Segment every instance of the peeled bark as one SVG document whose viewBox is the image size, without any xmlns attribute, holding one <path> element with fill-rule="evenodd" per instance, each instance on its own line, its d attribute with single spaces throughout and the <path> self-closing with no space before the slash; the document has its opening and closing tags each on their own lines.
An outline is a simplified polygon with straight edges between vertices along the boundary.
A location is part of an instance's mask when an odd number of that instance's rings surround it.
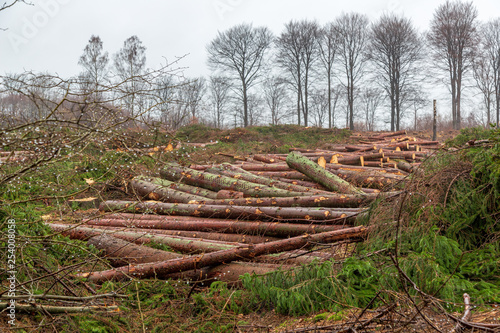
<svg viewBox="0 0 500 333">
<path fill-rule="evenodd" d="M 230 177 L 197 171 L 174 164 L 170 164 L 160 172 L 163 178 L 174 181 L 181 181 L 188 184 L 198 186 L 215 191 L 224 190 L 229 190 L 243 192 L 246 196 L 261 197 L 289 197 L 305 195 L 299 192 L 293 192 L 281 189 L 258 184 L 242 180 L 237 180 Z"/>
<path fill-rule="evenodd" d="M 337 209 L 303 208 L 296 208 L 237 206 L 193 204 L 175 204 L 156 202 L 113 201 L 106 201 L 100 204 L 100 210 L 110 212 L 114 211 L 135 212 L 153 212 L 158 214 L 173 215 L 184 215 L 204 217 L 233 218 L 241 218 L 267 220 L 284 220 L 288 221 L 315 220 L 331 221 L 341 223 L 346 219 L 351 220 L 354 216 L 362 211 L 362 209 L 348 208 Z"/>
<path fill-rule="evenodd" d="M 174 203 L 187 203 L 191 201 L 202 201 L 208 199 L 201 196 L 190 194 L 166 187 L 151 182 L 145 177 L 135 177 L 130 183 L 130 185 L 135 192 L 143 198 L 147 198 L 153 200 Z"/>
<path fill-rule="evenodd" d="M 71 238 L 71 239 L 88 240 L 89 238 L 103 234 L 108 234 L 114 237 L 129 241 L 138 244 L 157 243 L 166 245 L 175 250 L 184 253 L 197 253 L 218 251 L 222 249 L 229 249 L 242 244 L 216 241 L 208 241 L 197 239 L 183 237 L 162 235 L 147 233 L 124 231 L 114 231 L 98 229 L 90 227 L 83 227 L 74 225 L 54 224 L 46 224 L 53 230 Z"/>
<path fill-rule="evenodd" d="M 137 214 L 131 214 L 123 213 L 116 216 L 110 215 L 105 217 L 115 217 L 111 219 L 102 218 L 85 221 L 89 225 L 98 225 L 120 227 L 134 227 L 148 229 L 156 229 L 179 230 L 208 232 L 231 233 L 242 233 L 246 234 L 279 237 L 292 237 L 307 234 L 338 230 L 345 227 L 340 225 L 293 224 L 289 223 L 256 221 L 252 222 L 246 221 L 215 219 L 188 217 L 162 216 L 152 216 L 156 219 L 146 219 L 131 217 L 128 216 Z"/>
<path fill-rule="evenodd" d="M 362 226 L 312 235 L 306 235 L 273 242 L 266 243 L 247 246 L 242 246 L 232 249 L 214 252 L 188 258 L 182 258 L 159 262 L 133 265 L 125 267 L 103 271 L 77 274 L 77 277 L 83 277 L 95 283 L 102 283 L 109 280 L 118 280 L 128 276 L 140 278 L 161 277 L 168 274 L 196 269 L 202 267 L 216 265 L 222 263 L 228 263 L 242 258 L 247 259 L 253 258 L 257 256 L 293 250 L 315 243 L 330 243 L 342 240 L 364 238 L 367 234 L 367 228 Z"/>
<path fill-rule="evenodd" d="M 287 158 L 287 164 L 292 168 L 299 171 L 329 189 L 336 192 L 350 194 L 363 195 L 363 192 L 347 182 L 311 161 L 299 153 L 291 152 Z"/>
</svg>

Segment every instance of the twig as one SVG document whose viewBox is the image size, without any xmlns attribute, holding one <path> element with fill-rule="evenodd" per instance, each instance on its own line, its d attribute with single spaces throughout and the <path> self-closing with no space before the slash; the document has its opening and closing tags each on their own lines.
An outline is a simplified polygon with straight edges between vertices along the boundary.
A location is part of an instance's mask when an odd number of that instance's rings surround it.
<svg viewBox="0 0 500 333">
<path fill-rule="evenodd" d="M 94 310 L 119 311 L 118 306 L 80 306 L 76 307 L 60 306 L 54 306 L 35 304 L 21 304 L 15 303 L 16 311 L 21 311 L 30 313 L 35 312 L 45 312 L 54 314 L 61 313 L 69 313 L 90 312 Z M 0 303 L 0 310 L 7 308 L 10 304 L 10 302 L 6 302 L 4 303 Z"/>
<path fill-rule="evenodd" d="M 141 303 L 139 295 L 138 282 L 135 283 L 136 288 L 136 292 L 138 304 L 138 308 L 140 315 L 141 320 L 142 328 L 143 333 L 146 333 L 146 331 L 145 327 L 143 314 L 141 308 Z"/>
<path fill-rule="evenodd" d="M 10 297 L 6 295 L 2 295 L 1 298 L 6 299 L 13 299 L 17 300 L 26 299 L 31 299 L 54 300 L 77 301 L 84 301 L 96 299 L 100 298 L 113 297 L 128 297 L 127 295 L 117 294 L 113 292 L 111 293 L 103 294 L 91 296 L 75 297 L 71 296 L 57 295 L 19 295 Z"/>
</svg>

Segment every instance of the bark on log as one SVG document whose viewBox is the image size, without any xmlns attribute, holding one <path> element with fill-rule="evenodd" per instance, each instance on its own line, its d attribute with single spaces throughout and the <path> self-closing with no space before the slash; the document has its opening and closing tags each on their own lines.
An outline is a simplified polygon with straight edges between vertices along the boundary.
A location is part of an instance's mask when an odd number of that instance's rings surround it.
<svg viewBox="0 0 500 333">
<path fill-rule="evenodd" d="M 355 208 L 329 209 L 316 208 L 266 207 L 238 206 L 191 204 L 176 204 L 156 202 L 113 201 L 103 201 L 100 206 L 100 210 L 109 212 L 120 211 L 132 213 L 145 212 L 153 212 L 158 214 L 206 217 L 231 218 L 244 218 L 249 219 L 295 221 L 308 220 L 320 220 L 338 223 L 343 223 L 344 219 L 351 222 L 355 216 L 364 210 Z"/>
<path fill-rule="evenodd" d="M 294 192 L 268 186 L 258 184 L 242 180 L 237 180 L 230 177 L 219 175 L 215 175 L 210 173 L 194 170 L 170 163 L 167 167 L 160 172 L 162 177 L 172 181 L 181 181 L 188 184 L 198 186 L 215 191 L 224 190 L 229 190 L 243 192 L 246 196 L 263 197 L 287 197 L 300 196 L 305 194 L 298 192 Z"/>
<path fill-rule="evenodd" d="M 339 194 L 330 193 L 327 195 L 318 195 L 295 197 L 261 198 L 247 198 L 235 199 L 213 200 L 207 200 L 202 203 L 209 205 L 226 205 L 249 206 L 259 207 L 263 206 L 272 207 L 270 206 L 287 207 L 315 207 L 338 208 L 351 208 L 360 207 L 367 204 L 375 199 L 375 196 Z M 383 176 L 365 175 L 357 173 L 357 178 L 348 176 L 347 179 L 353 179 L 358 183 L 364 185 L 365 183 L 375 188 L 383 188 L 396 182 L 392 179 Z"/>
<path fill-rule="evenodd" d="M 260 176 L 251 173 L 235 166 L 228 164 L 223 164 L 219 167 L 216 167 L 205 170 L 208 172 L 212 172 L 224 175 L 232 178 L 245 180 L 259 184 L 265 185 L 282 189 L 289 191 L 302 192 L 306 192 L 310 195 L 326 195 L 331 193 L 324 191 L 319 191 L 312 188 L 282 182 L 278 180 Z"/>
<path fill-rule="evenodd" d="M 179 191 L 194 195 L 211 199 L 217 199 L 217 192 L 212 191 L 198 187 L 184 184 L 180 183 L 176 183 L 165 179 L 154 177 L 149 177 L 139 176 L 135 178 L 138 180 L 145 180 L 162 187 L 168 188 Z"/>
<path fill-rule="evenodd" d="M 355 171 L 359 172 L 374 171 L 386 173 L 390 173 L 398 175 L 405 175 L 407 174 L 398 169 L 392 168 L 384 168 L 384 169 L 372 167 L 350 166 L 346 166 L 335 164 L 327 164 L 326 168 L 329 170 L 344 170 Z"/>
<path fill-rule="evenodd" d="M 321 185 L 313 182 L 311 181 L 307 181 L 296 179 L 289 179 L 277 177 L 275 179 L 280 181 L 283 182 L 302 186 L 307 187 L 318 190 L 324 191 L 331 194 L 332 193 L 328 191 L 328 189 Z"/>
<path fill-rule="evenodd" d="M 251 171 L 251 173 L 259 176 L 273 178 L 273 179 L 282 178 L 297 180 L 307 181 L 311 181 L 312 179 L 300 172 L 296 171 L 277 172 L 269 171 Z"/>
<path fill-rule="evenodd" d="M 167 235 L 196 239 L 200 239 L 210 241 L 218 241 L 226 243 L 230 243 L 253 244 L 277 240 L 277 238 L 240 234 L 209 232 L 193 231 L 171 230 L 159 229 L 141 228 L 133 226 L 123 227 L 117 227 L 106 225 L 105 226 L 101 225 L 97 226 L 90 223 L 86 223 L 93 228 L 114 231 L 127 231 L 141 233 L 146 233 L 163 235 Z"/>
<path fill-rule="evenodd" d="M 88 244 L 92 245 L 103 252 L 104 258 L 108 260 L 113 267 L 120 267 L 132 264 L 136 264 L 165 261 L 178 258 L 185 258 L 185 256 L 175 253 L 134 244 L 105 234 L 89 238 Z M 207 285 L 214 281 L 221 281 L 233 284 L 239 282 L 239 276 L 246 273 L 253 274 L 264 274 L 282 268 L 288 269 L 291 266 L 287 266 L 272 264 L 261 264 L 238 262 L 231 262 L 233 263 L 219 265 L 212 267 L 206 267 L 196 270 L 191 270 L 179 273 L 175 273 L 164 276 L 165 279 L 196 281 L 202 282 Z"/>
<path fill-rule="evenodd" d="M 191 201 L 203 201 L 208 199 L 204 197 L 183 192 L 156 184 L 148 180 L 152 178 L 141 177 L 135 177 L 130 183 L 131 188 L 142 198 L 146 198 L 152 200 L 174 203 L 188 203 Z"/>
<path fill-rule="evenodd" d="M 218 251 L 222 249 L 227 249 L 234 248 L 238 245 L 244 245 L 239 243 L 234 243 L 215 241 L 208 241 L 197 239 L 183 237 L 162 235 L 147 233 L 124 231 L 116 231 L 105 230 L 89 227 L 83 227 L 74 225 L 54 224 L 46 224 L 53 230 L 71 238 L 71 239 L 88 240 L 89 238 L 103 234 L 109 234 L 114 237 L 129 241 L 140 245 L 154 242 L 155 243 L 164 244 L 177 251 L 184 253 L 197 253 Z"/>
<path fill-rule="evenodd" d="M 379 189 L 383 189 L 394 186 L 400 183 L 404 180 L 403 176 L 388 173 L 384 173 L 375 171 L 369 171 L 361 172 L 345 170 L 340 169 L 338 170 L 329 170 L 333 173 L 352 184 L 359 187 Z"/>
<path fill-rule="evenodd" d="M 184 257 L 181 254 L 157 249 L 139 245 L 124 240 L 104 233 L 100 235 L 94 236 L 88 239 L 87 243 L 102 251 L 104 255 L 104 259 L 107 259 L 113 267 L 118 267 L 130 264 L 135 264 L 158 261 L 162 261 Z"/>
<path fill-rule="evenodd" d="M 243 164 L 239 166 L 242 169 L 248 171 L 267 171 L 280 172 L 293 171 L 293 169 L 289 168 L 288 165 L 284 164 L 280 164 L 274 163 L 276 164 L 262 164 L 264 165 L 256 164 Z"/>
<path fill-rule="evenodd" d="M 303 173 L 315 181 L 333 191 L 341 193 L 350 194 L 363 195 L 363 192 L 347 182 L 311 161 L 307 158 L 295 152 L 291 152 L 287 158 L 287 163 L 290 167 Z"/>
<path fill-rule="evenodd" d="M 89 225 L 96 225 L 120 227 L 134 227 L 148 229 L 156 229 L 179 230 L 208 232 L 231 233 L 241 233 L 253 235 L 257 235 L 277 237 L 291 237 L 308 234 L 338 230 L 345 227 L 341 225 L 294 224 L 288 223 L 254 221 L 256 222 L 217 219 L 167 216 L 153 216 L 159 219 L 147 219 L 128 217 L 131 215 L 143 215 L 122 213 L 105 217 L 116 217 L 112 219 L 103 218 L 85 221 Z"/>
<path fill-rule="evenodd" d="M 141 264 L 103 271 L 77 274 L 77 277 L 83 277 L 95 283 L 102 283 L 109 280 L 117 280 L 122 279 L 128 275 L 139 278 L 160 277 L 173 273 L 197 269 L 201 267 L 210 266 L 235 261 L 242 258 L 249 259 L 257 256 L 293 250 L 315 243 L 331 243 L 336 241 L 357 238 L 364 238 L 367 234 L 367 228 L 362 226 L 312 235 L 306 235 L 268 243 L 246 246 L 242 246 L 232 249 L 219 251 L 189 258 L 184 258 L 152 263 Z"/>
</svg>

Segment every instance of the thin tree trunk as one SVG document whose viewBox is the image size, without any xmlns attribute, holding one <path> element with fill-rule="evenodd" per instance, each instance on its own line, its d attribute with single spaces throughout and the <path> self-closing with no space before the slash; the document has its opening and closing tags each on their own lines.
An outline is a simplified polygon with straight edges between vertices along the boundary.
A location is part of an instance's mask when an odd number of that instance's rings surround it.
<svg viewBox="0 0 500 333">
<path fill-rule="evenodd" d="M 100 206 L 100 210 L 109 212 L 120 211 L 131 212 L 135 213 L 140 212 L 154 212 L 158 214 L 208 217 L 231 218 L 242 218 L 253 219 L 298 221 L 305 220 L 319 220 L 335 222 L 331 224 L 343 223 L 345 219 L 352 220 L 353 217 L 364 210 L 355 208 L 329 209 L 312 208 L 270 207 L 235 206 L 219 205 L 189 204 L 175 204 L 154 202 L 114 201 L 103 201 Z"/>
<path fill-rule="evenodd" d="M 86 221 L 86 225 L 100 225 L 118 227 L 127 227 L 147 229 L 159 229 L 210 232 L 262 235 L 273 237 L 292 237 L 307 234 L 338 230 L 345 227 L 341 225 L 298 224 L 275 222 L 256 222 L 233 220 L 203 218 L 185 217 L 145 215 L 122 213 L 118 214 L 107 215 L 103 218 L 99 218 Z"/>
</svg>

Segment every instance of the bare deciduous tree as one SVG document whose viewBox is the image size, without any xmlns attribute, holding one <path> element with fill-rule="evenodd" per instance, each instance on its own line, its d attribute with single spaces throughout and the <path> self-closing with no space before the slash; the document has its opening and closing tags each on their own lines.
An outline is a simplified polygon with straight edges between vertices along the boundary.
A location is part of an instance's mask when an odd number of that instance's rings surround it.
<svg viewBox="0 0 500 333">
<path fill-rule="evenodd" d="M 141 89 L 142 83 L 140 79 L 145 70 L 146 60 L 145 48 L 139 38 L 134 35 L 124 41 L 123 47 L 114 55 L 114 66 L 116 73 L 121 80 L 127 80 L 123 93 L 125 97 L 124 99 L 128 110 L 134 118 L 137 112 L 136 108 L 138 96 Z M 138 112 L 142 112 L 140 107 Z"/>
<path fill-rule="evenodd" d="M 231 78 L 239 81 L 240 85 L 236 90 L 241 95 L 241 99 L 243 106 L 243 122 L 244 126 L 249 126 L 249 89 L 257 83 L 262 71 L 266 54 L 270 46 L 272 39 L 272 35 L 269 29 L 265 27 L 254 28 L 249 24 L 240 24 L 224 32 L 219 32 L 217 37 L 209 43 L 207 47 L 208 57 L 208 63 L 212 70 L 220 70 L 231 75 Z"/>
<path fill-rule="evenodd" d="M 277 48 L 277 59 L 278 63 L 291 77 L 290 81 L 293 85 L 297 93 L 297 110 L 298 124 L 301 125 L 301 113 L 306 127 L 308 125 L 309 103 L 310 75 L 314 64 L 318 58 L 318 39 L 320 28 L 316 22 L 303 20 L 305 21 L 292 21 L 285 25 L 285 31 L 277 38 L 275 43 Z"/>
<path fill-rule="evenodd" d="M 180 100 L 185 103 L 191 115 L 192 120 L 196 120 L 198 111 L 201 102 L 205 94 L 206 90 L 206 82 L 203 77 L 199 77 L 185 84 L 180 87 L 180 91 L 181 95 Z"/>
<path fill-rule="evenodd" d="M 500 126 L 500 18 L 488 22 L 482 26 L 481 33 L 483 44 L 483 53 L 491 68 L 494 91 L 495 102 L 496 120 L 497 127 Z"/>
<path fill-rule="evenodd" d="M 403 105 L 403 96 L 409 91 L 416 82 L 417 73 L 416 71 L 418 62 L 422 59 L 422 41 L 413 25 L 409 19 L 392 15 L 384 15 L 371 27 L 370 44 L 367 53 L 368 58 L 375 64 L 376 73 L 375 77 L 378 83 L 382 86 L 390 101 L 391 117 L 391 131 L 399 131 Z"/>
<path fill-rule="evenodd" d="M 107 67 L 109 62 L 108 53 L 103 51 L 103 43 L 100 37 L 95 35 L 92 35 L 81 56 L 78 63 L 80 65 L 85 69 L 80 75 L 81 89 L 83 93 L 88 95 L 92 100 L 97 101 L 101 99 L 100 87 L 107 79 L 108 71 Z"/>
<path fill-rule="evenodd" d="M 474 61 L 473 70 L 473 76 L 477 87 L 481 94 L 485 109 L 486 113 L 486 123 L 489 124 L 491 123 L 491 115 L 493 100 L 495 93 L 495 87 L 494 72 L 490 61 L 484 56 L 477 55 Z"/>
<path fill-rule="evenodd" d="M 330 128 L 334 127 L 334 117 L 332 105 L 332 84 L 334 64 L 335 60 L 338 37 L 335 27 L 334 23 L 329 23 L 323 27 L 320 32 L 319 39 L 319 50 L 320 58 L 326 73 L 327 83 L 328 112 L 328 127 Z"/>
<path fill-rule="evenodd" d="M 230 84 L 227 78 L 220 76 L 210 76 L 210 81 L 209 88 L 211 96 L 213 106 L 215 123 L 218 128 L 222 128 L 224 121 L 224 115 L 229 98 L 229 94 Z"/>
<path fill-rule="evenodd" d="M 345 86 L 347 94 L 348 127 L 354 131 L 354 105 L 356 93 L 356 86 L 358 82 L 362 77 L 366 61 L 363 55 L 368 43 L 368 18 L 364 15 L 357 13 L 344 14 L 337 18 L 334 23 L 338 38 L 337 49 L 338 57 L 342 65 L 346 79 Z"/>
<path fill-rule="evenodd" d="M 282 78 L 273 76 L 268 78 L 264 81 L 263 92 L 263 97 L 265 102 L 271 113 L 271 125 L 278 125 L 282 119 L 286 116 L 287 100 L 289 96 L 288 96 L 285 85 L 285 80 Z"/>
<path fill-rule="evenodd" d="M 376 88 L 366 88 L 362 90 L 360 97 L 360 101 L 362 105 L 364 114 L 366 130 L 371 131 L 375 131 L 375 118 L 376 112 L 380 104 L 383 100 L 383 96 L 381 91 Z"/>
<path fill-rule="evenodd" d="M 431 24 L 430 31 L 427 36 L 432 49 L 435 62 L 439 68 L 447 72 L 449 76 L 449 87 L 452 99 L 452 115 L 453 127 L 460 130 L 461 124 L 461 100 L 464 77 L 472 64 L 475 49 L 478 44 L 477 24 L 476 20 L 477 16 L 477 11 L 472 2 L 454 1 L 456 2 L 447 1 L 436 9 Z"/>
</svg>

